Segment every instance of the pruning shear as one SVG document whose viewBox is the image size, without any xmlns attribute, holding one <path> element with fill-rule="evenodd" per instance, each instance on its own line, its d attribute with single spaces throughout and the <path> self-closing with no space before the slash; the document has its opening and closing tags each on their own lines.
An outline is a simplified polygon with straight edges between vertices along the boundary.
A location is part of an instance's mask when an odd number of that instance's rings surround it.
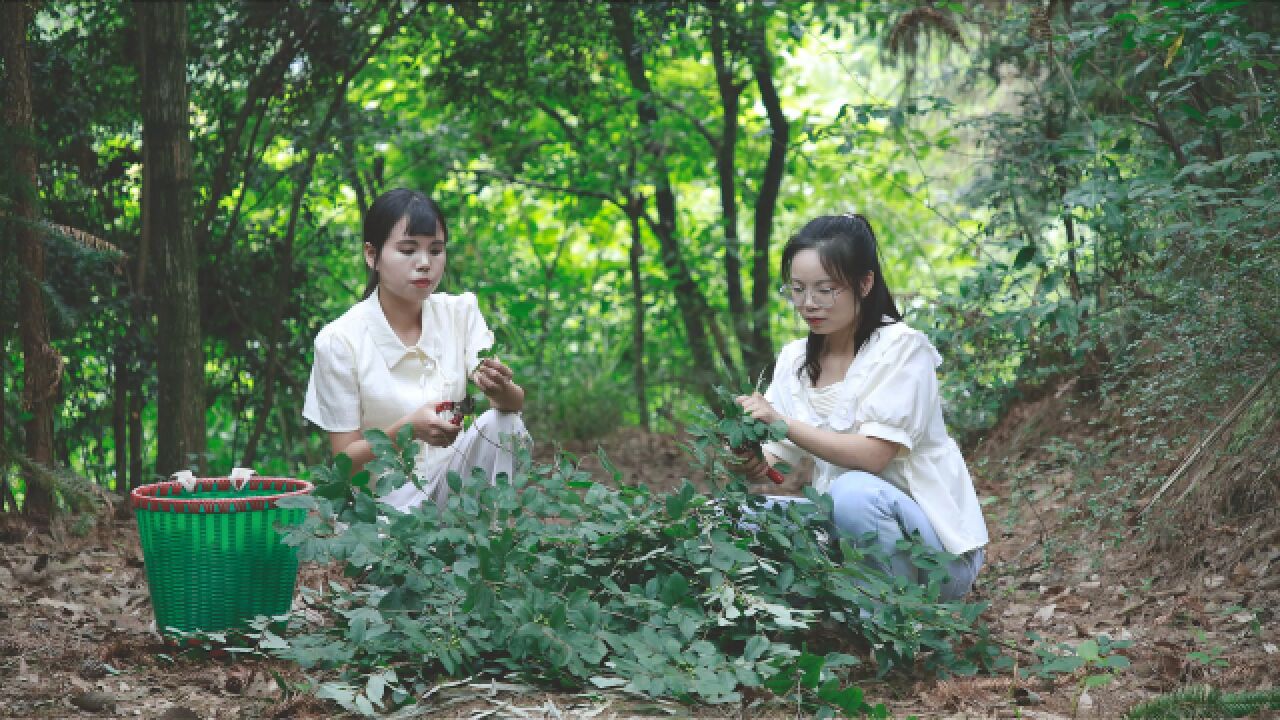
<svg viewBox="0 0 1280 720">
<path fill-rule="evenodd" d="M 447 418 L 452 425 L 461 426 L 465 418 L 474 413 L 476 404 L 473 396 L 467 395 L 461 402 L 447 401 L 438 403 L 435 407 L 435 412 L 443 417 Z"/>
<path fill-rule="evenodd" d="M 763 450 L 759 443 L 755 441 L 749 441 L 739 448 L 734 449 L 735 454 L 742 456 L 751 456 L 763 459 Z M 768 466 L 766 461 L 767 468 L 766 475 L 774 484 L 781 485 L 785 479 L 783 475 L 774 467 Z"/>
<path fill-rule="evenodd" d="M 746 456 L 758 458 L 764 461 L 763 448 L 759 442 L 754 440 L 744 442 L 739 448 L 733 448 L 733 452 L 740 456 Z M 783 484 L 785 478 L 777 469 L 770 465 L 766 462 L 766 476 L 775 484 L 779 485 Z M 764 372 L 762 371 L 758 377 L 757 381 L 753 390 L 753 394 L 758 393 L 763 379 Z"/>
</svg>

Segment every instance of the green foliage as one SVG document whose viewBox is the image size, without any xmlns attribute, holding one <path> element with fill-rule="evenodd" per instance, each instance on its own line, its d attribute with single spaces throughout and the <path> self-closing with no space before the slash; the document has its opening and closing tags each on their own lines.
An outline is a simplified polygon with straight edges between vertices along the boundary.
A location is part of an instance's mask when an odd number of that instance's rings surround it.
<svg viewBox="0 0 1280 720">
<path fill-rule="evenodd" d="M 1280 255 L 1275 244 L 1277 174 L 1271 171 L 1277 141 L 1274 38 L 1279 17 L 1270 3 L 1079 1 L 1044 12 L 1029 4 L 1006 4 L 992 14 L 974 7 L 971 19 L 995 28 L 983 46 L 986 56 L 973 67 L 972 81 L 1006 94 L 1013 109 L 976 115 L 972 128 L 985 136 L 986 163 L 963 195 L 985 218 L 976 246 L 983 259 L 955 297 L 938 306 L 938 339 L 963 351 L 950 356 L 960 367 L 949 375 L 952 397 L 963 397 L 952 416 L 966 433 L 994 420 L 1007 399 L 1056 375 L 1080 373 L 1085 386 L 1115 392 L 1119 383 L 1141 376 L 1143 384 L 1130 399 L 1134 414 L 1163 426 L 1170 418 L 1158 405 L 1180 407 L 1232 389 L 1234 375 L 1223 372 L 1224 361 L 1247 369 L 1280 341 L 1280 318 L 1271 299 L 1280 291 Z"/>
<path fill-rule="evenodd" d="M 1274 688 L 1252 691 L 1225 693 L 1218 689 L 1208 686 L 1191 686 L 1133 706 L 1125 715 L 1126 720 L 1189 720 L 1203 718 L 1227 718 L 1248 717 L 1280 710 L 1280 689 Z"/>
<path fill-rule="evenodd" d="M 747 415 L 735 400 L 736 394 L 722 387 L 716 387 L 713 394 L 717 403 L 715 408 L 700 406 L 686 429 L 690 440 L 684 445 L 698 465 L 716 472 L 725 470 L 727 461 L 734 459 L 734 450 L 760 456 L 762 443 L 783 440 L 786 435 L 786 424 L 781 422 L 767 424 Z M 789 471 L 785 466 L 779 469 L 784 473 Z"/>
<path fill-rule="evenodd" d="M 762 688 L 829 713 L 886 716 L 884 706 L 870 704 L 849 679 L 849 669 L 859 661 L 845 650 L 858 634 L 870 644 L 879 674 L 913 666 L 943 674 L 970 673 L 1002 662 L 977 619 L 984 605 L 937 602 L 944 558 L 917 546 L 911 552 L 932 579 L 926 586 L 908 585 L 873 568 L 884 556 L 830 533 L 830 500 L 810 493 L 812 503 L 767 510 L 736 481 L 710 496 L 688 484 L 668 494 L 592 479 L 568 454 L 546 466 L 523 468 L 491 485 L 481 474 L 447 479 L 453 492 L 445 509 L 429 503 L 403 515 L 377 504 L 367 489 L 367 470 L 349 479 L 350 463 L 344 456 L 315 471 L 316 494 L 289 502 L 316 511 L 286 537 L 307 561 L 341 563 L 352 582 L 332 584 L 324 593 L 303 589 L 312 612 L 295 616 L 274 654 L 325 673 L 318 692 L 363 715 L 405 704 L 427 692 L 438 677 L 482 673 L 558 687 L 592 687 L 692 702 L 738 702 L 746 688 Z M 370 432 L 380 489 L 412 476 L 412 447 Z"/>
<path fill-rule="evenodd" d="M 1029 637 L 1035 644 L 1033 649 L 1040 663 L 1023 667 L 1018 671 L 1025 677 L 1051 678 L 1062 675 L 1070 675 L 1083 668 L 1086 674 L 1080 680 L 1082 688 L 1097 687 L 1109 683 L 1116 671 L 1127 669 L 1131 664 L 1127 656 L 1114 651 L 1131 647 L 1132 641 L 1116 641 L 1103 634 L 1073 646 L 1065 643 L 1047 644 L 1036 633 L 1030 633 Z"/>
</svg>

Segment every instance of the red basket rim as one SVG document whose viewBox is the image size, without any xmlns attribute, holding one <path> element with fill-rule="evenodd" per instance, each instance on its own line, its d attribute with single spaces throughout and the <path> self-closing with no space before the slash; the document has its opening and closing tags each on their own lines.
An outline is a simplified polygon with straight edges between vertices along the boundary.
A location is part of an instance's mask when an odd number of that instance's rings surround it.
<svg viewBox="0 0 1280 720">
<path fill-rule="evenodd" d="M 204 513 L 224 513 L 266 509 L 275 506 L 275 502 L 282 498 L 310 494 L 314 489 L 313 483 L 295 478 L 263 477 L 254 475 L 242 486 L 247 490 L 277 490 L 277 494 L 223 498 L 201 498 L 181 497 L 188 492 L 182 482 L 170 481 L 148 484 L 134 489 L 129 495 L 132 508 L 151 511 L 195 514 Z M 224 492 L 234 490 L 235 486 L 229 477 L 215 478 L 195 478 L 195 489 L 201 491 L 215 490 Z"/>
</svg>

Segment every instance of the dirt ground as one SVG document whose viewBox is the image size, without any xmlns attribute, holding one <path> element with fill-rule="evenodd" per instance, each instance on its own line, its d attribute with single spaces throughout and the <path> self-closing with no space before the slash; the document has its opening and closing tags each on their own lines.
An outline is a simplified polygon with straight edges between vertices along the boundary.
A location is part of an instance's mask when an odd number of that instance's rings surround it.
<svg viewBox="0 0 1280 720">
<path fill-rule="evenodd" d="M 1026 632 L 1073 645 L 1100 634 L 1132 644 L 1121 651 L 1132 664 L 1098 687 L 1088 687 L 1085 670 L 1050 681 L 1006 675 L 942 681 L 900 677 L 860 683 L 871 699 L 886 702 L 895 717 L 1116 717 L 1136 703 L 1193 683 L 1207 683 L 1226 691 L 1273 687 L 1280 665 L 1280 634 L 1276 616 L 1280 598 L 1280 551 L 1274 526 L 1258 541 L 1258 529 L 1246 523 L 1207 528 L 1199 554 L 1160 546 L 1132 536 L 1091 533 L 1070 522 L 1072 504 L 1091 502 L 1079 489 L 1082 467 L 1096 476 L 1106 473 L 1083 456 L 1070 463 L 1042 449 L 1043 438 L 1061 435 L 1087 415 L 1104 415 L 1061 394 L 1022 404 L 969 456 L 993 538 L 975 596 L 991 604 L 985 618 L 999 638 L 1027 648 Z M 283 665 L 259 662 L 230 663 L 187 655 L 163 644 L 151 629 L 151 610 L 135 523 L 126 517 L 79 534 L 74 520 L 42 532 L 12 520 L 0 528 L 0 717 L 50 718 L 104 716 L 178 719 L 207 718 L 331 717 L 337 708 L 282 694 L 273 674 L 296 679 L 297 672 Z M 529 688 L 477 681 L 440 688 L 426 717 L 796 717 L 794 710 L 772 706 L 690 708 L 668 703 L 637 703 L 596 695 L 548 694 Z M 688 465 L 676 438 L 625 429 L 601 443 L 626 480 L 667 488 L 678 484 Z M 594 445 L 569 447 L 594 468 Z M 1174 451 L 1164 473 L 1183 455 Z M 768 490 L 793 494 L 797 487 Z"/>
</svg>

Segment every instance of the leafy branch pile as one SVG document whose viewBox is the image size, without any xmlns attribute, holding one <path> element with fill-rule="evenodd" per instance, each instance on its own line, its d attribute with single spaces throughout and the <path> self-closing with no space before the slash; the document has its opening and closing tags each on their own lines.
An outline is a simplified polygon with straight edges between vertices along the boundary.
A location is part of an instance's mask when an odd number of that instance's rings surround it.
<svg viewBox="0 0 1280 720">
<path fill-rule="evenodd" d="M 352 583 L 333 583 L 325 594 L 304 590 L 314 612 L 295 615 L 280 638 L 265 631 L 259 646 L 310 669 L 327 671 L 317 693 L 363 715 L 409 704 L 426 695 L 439 677 L 486 674 L 568 689 L 586 686 L 691 702 L 728 703 L 765 692 L 809 704 L 822 714 L 886 715 L 847 680 L 858 659 L 846 652 L 859 635 L 870 647 L 881 675 L 897 667 L 919 667 L 942 673 L 969 673 L 1000 660 L 976 620 L 983 606 L 937 602 L 942 556 L 917 546 L 911 553 L 936 579 L 927 586 L 905 585 L 874 569 L 875 551 L 829 541 L 830 502 L 815 494 L 813 503 L 768 510 L 736 480 L 714 495 L 700 494 L 689 482 L 667 495 L 621 484 L 606 457 L 600 457 L 613 482 L 596 481 L 568 454 L 535 469 L 526 457 L 513 477 L 491 484 L 481 476 L 449 478 L 453 494 L 444 510 L 429 503 L 404 515 L 378 505 L 366 488 L 371 470 L 381 491 L 412 479 L 413 447 L 405 435 L 398 445 L 377 431 L 368 434 L 377 459 L 353 478 L 345 456 L 314 473 L 316 495 L 295 501 L 315 511 L 286 537 L 306 561 L 342 563 Z"/>
</svg>

